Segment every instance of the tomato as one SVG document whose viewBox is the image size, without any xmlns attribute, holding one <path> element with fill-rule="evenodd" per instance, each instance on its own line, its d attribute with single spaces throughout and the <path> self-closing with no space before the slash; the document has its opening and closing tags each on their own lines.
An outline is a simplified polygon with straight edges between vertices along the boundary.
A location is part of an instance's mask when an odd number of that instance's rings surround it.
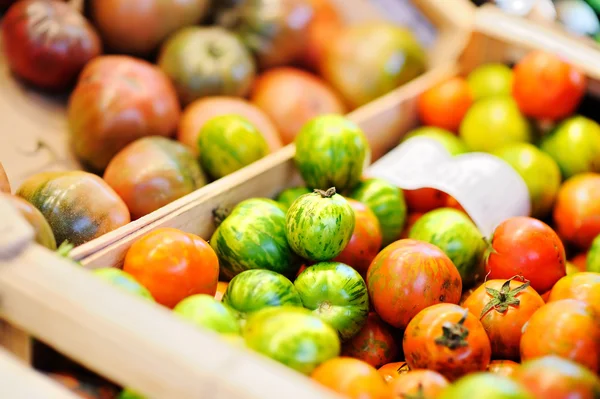
<svg viewBox="0 0 600 399">
<path fill-rule="evenodd" d="M 444 391 L 437 399 L 457 399 L 474 398 L 497 399 L 536 399 L 524 387 L 513 380 L 505 376 L 488 373 L 478 372 L 463 377 Z"/>
<path fill-rule="evenodd" d="M 418 111 L 420 119 L 424 124 L 438 127 L 452 131 L 457 132 L 462 121 L 473 100 L 470 88 L 465 79 L 461 77 L 453 77 L 446 81 L 437 84 L 423 92 L 418 99 Z"/>
<path fill-rule="evenodd" d="M 538 398 L 566 399 L 577 398 L 596 398 L 600 393 L 600 378 L 592 372 L 584 367 L 572 361 L 556 356 L 550 355 L 527 361 L 522 364 L 512 377 L 520 383 Z"/>
<path fill-rule="evenodd" d="M 494 374 L 498 374 L 507 377 L 511 377 L 516 371 L 519 367 L 519 364 L 513 361 L 509 360 L 492 360 L 488 366 L 487 371 Z"/>
<path fill-rule="evenodd" d="M 430 188 L 420 188 L 422 189 L 408 190 L 403 190 L 409 212 L 425 213 L 438 208 L 444 207 L 447 200 L 448 194 L 436 189 Z"/>
<path fill-rule="evenodd" d="M 192 152 L 182 144 L 160 136 L 141 138 L 128 145 L 113 157 L 109 163 L 104 173 L 103 178 L 119 195 L 127 205 L 133 219 L 142 217 L 205 185 L 206 178 Z"/>
<path fill-rule="evenodd" d="M 314 12 L 313 18 L 308 26 L 306 50 L 300 62 L 304 66 L 313 71 L 317 72 L 322 64 L 327 48 L 330 43 L 330 39 L 336 36 L 346 24 L 339 12 L 336 6 L 332 4 L 331 0 L 311 0 Z"/>
<path fill-rule="evenodd" d="M 19 212 L 31 226 L 33 228 L 35 236 L 34 237 L 37 243 L 51 250 L 56 250 L 57 248 L 56 242 L 53 231 L 42 213 L 37 208 L 27 201 L 15 195 L 4 194 L 0 192 L 0 197 L 1 197 L 9 201 Z"/>
<path fill-rule="evenodd" d="M 576 299 L 584 302 L 593 307 L 600 317 L 600 273 L 588 272 L 580 272 L 562 278 L 555 284 L 550 293 L 549 301 L 555 301 L 563 299 Z"/>
<path fill-rule="evenodd" d="M 403 362 L 397 362 L 389 363 L 379 368 L 378 371 L 383 377 L 385 381 L 389 383 L 391 381 L 397 377 L 404 374 L 409 372 L 410 370 L 407 363 L 402 361 Z"/>
<path fill-rule="evenodd" d="M 411 230 L 414 225 L 425 213 L 419 212 L 410 212 L 407 217 L 407 221 L 405 227 L 400 235 L 399 239 L 404 239 L 409 238 L 409 235 Z"/>
<path fill-rule="evenodd" d="M 550 297 L 551 291 L 551 290 L 541 295 L 541 297 L 544 301 L 546 303 L 548 302 Z"/>
<path fill-rule="evenodd" d="M 290 67 L 280 67 L 267 70 L 254 81 L 250 99 L 255 105 L 266 113 L 275 124 L 280 134 L 283 144 L 292 143 L 304 125 L 317 116 L 327 114 L 346 114 L 345 105 L 336 93 L 321 79 L 305 71 Z"/>
<path fill-rule="evenodd" d="M 197 150 L 198 137 L 204 124 L 216 116 L 235 114 L 245 118 L 261 133 L 267 142 L 270 152 L 274 152 L 283 146 L 280 136 L 274 124 L 264 112 L 248 101 L 242 98 L 223 96 L 212 96 L 203 98 L 196 100 L 187 106 L 183 111 L 179 124 L 177 134 L 177 140 L 187 146 L 196 154 Z"/>
<path fill-rule="evenodd" d="M 236 312 L 227 305 L 218 301 L 212 296 L 205 294 L 197 294 L 188 297 L 179 302 L 173 309 L 173 313 L 185 320 L 202 329 L 209 329 L 222 334 L 241 334 L 240 324 L 237 318 Z"/>
<path fill-rule="evenodd" d="M 226 291 L 221 301 L 239 313 L 241 317 L 245 318 L 248 314 L 266 307 L 290 305 L 288 306 L 302 306 L 302 301 L 300 296 L 293 283 L 284 276 L 273 271 L 260 269 L 254 269 L 245 271 L 235 276 L 229 283 Z"/>
<path fill-rule="evenodd" d="M 583 263 L 583 270 L 581 270 L 581 263 L 579 266 L 579 271 L 586 271 L 586 270 L 591 272 L 600 273 L 600 234 L 592 242 L 592 244 L 582 263 Z"/>
<path fill-rule="evenodd" d="M 323 115 L 314 118 L 303 127 L 295 140 L 296 150 L 294 161 L 302 177 L 309 188 L 322 189 L 333 187 L 340 193 L 354 188 L 360 181 L 366 161 L 370 156 L 370 150 L 366 137 L 360 127 L 350 120 L 340 115 Z"/>
<path fill-rule="evenodd" d="M 326 191 L 316 189 L 314 193 L 302 195 L 291 205 L 286 214 L 286 236 L 289 244 L 296 253 L 304 258 L 316 261 L 324 261 L 332 259 L 339 255 L 350 240 L 355 226 L 355 214 L 345 198 L 335 192 L 335 188 L 331 188 Z"/>
<path fill-rule="evenodd" d="M 111 399 L 115 398 L 118 392 L 117 388 L 108 383 L 98 383 L 95 381 L 80 378 L 76 375 L 64 372 L 51 372 L 49 373 L 45 373 L 45 375 L 66 388 L 78 397 L 84 399 Z"/>
<path fill-rule="evenodd" d="M 443 250 L 459 271 L 464 286 L 473 284 L 483 273 L 483 257 L 486 246 L 480 231 L 465 213 L 449 208 L 440 208 L 427 213 L 417 220 L 409 232 L 409 238 L 428 242 Z"/>
<path fill-rule="evenodd" d="M 106 268 L 98 268 L 91 271 L 94 275 L 116 287 L 152 302 L 156 302 L 148 289 L 142 285 L 130 274 L 122 270 L 111 267 Z"/>
<path fill-rule="evenodd" d="M 338 357 L 327 361 L 320 365 L 311 373 L 311 378 L 326 387 L 347 398 L 354 399 L 389 399 L 391 396 L 390 389 L 386 384 L 381 375 L 369 364 L 357 359 L 345 357 Z"/>
<path fill-rule="evenodd" d="M 338 256 L 333 260 L 344 263 L 351 266 L 359 272 L 365 278 L 369 266 L 380 250 L 382 242 L 382 235 L 378 220 L 375 214 L 363 203 L 350 199 L 347 200 L 353 209 L 355 214 L 355 225 L 354 230 L 349 242 Z"/>
<path fill-rule="evenodd" d="M 366 323 L 360 331 L 351 339 L 342 346 L 342 355 L 356 358 L 365 362 L 376 368 L 380 367 L 394 360 L 398 354 L 398 347 L 396 343 L 390 327 L 384 323 L 376 313 L 372 312 L 368 316 Z"/>
<path fill-rule="evenodd" d="M 128 144 L 141 137 L 150 136 L 171 136 L 175 131 L 180 114 L 180 109 L 174 87 L 165 74 L 155 66 L 145 61 L 126 56 L 115 55 L 99 56 L 89 62 L 80 74 L 78 82 L 68 101 L 67 116 L 71 138 L 76 156 L 94 170 L 103 171 L 112 157 Z"/>
<path fill-rule="evenodd" d="M 397 328 L 404 329 L 415 315 L 429 306 L 443 302 L 456 303 L 460 300 L 462 285 L 460 274 L 446 254 L 434 245 L 420 241 L 408 239 L 404 239 L 395 242 L 383 249 L 373 261 L 367 272 L 367 284 L 371 300 L 378 315 L 386 322 Z"/>
<path fill-rule="evenodd" d="M 282 306 L 266 308 L 254 313 L 247 321 L 242 331 L 247 347 L 272 358 L 303 374 L 309 374 L 320 364 L 339 355 L 341 346 L 338 335 L 335 329 L 306 309 L 299 307 Z"/>
<path fill-rule="evenodd" d="M 572 360 L 583 365 L 596 373 L 600 368 L 600 322 L 592 307 L 586 303 L 573 299 L 565 299 L 550 302 L 536 311 L 524 327 L 520 347 L 522 361 L 554 354 Z"/>
<path fill-rule="evenodd" d="M 586 267 L 588 255 L 587 251 L 576 255 L 572 257 L 568 263 L 570 262 L 574 268 L 573 267 L 573 272 L 581 272 L 586 271 Z M 571 274 L 569 272 L 568 265 L 567 266 L 567 274 Z M 599 239 L 599 243 L 600 245 L 600 241 Z M 600 267 L 599 270 L 600 272 Z"/>
<path fill-rule="evenodd" d="M 228 286 L 229 282 L 221 281 L 219 281 L 217 285 L 217 291 L 216 289 L 215 299 L 219 300 L 217 301 L 222 301 L 223 296 Z"/>
<path fill-rule="evenodd" d="M 366 285 L 360 274 L 349 266 L 336 262 L 321 262 L 309 267 L 296 278 L 294 285 L 299 293 L 305 308 L 312 310 L 314 314 L 330 324 L 338 331 L 342 341 L 346 341 L 356 335 L 366 323 L 369 311 L 369 298 Z"/>
<path fill-rule="evenodd" d="M 125 204 L 109 185 L 98 176 L 82 171 L 70 171 L 68 172 L 44 172 L 33 175 L 24 181 L 17 191 L 16 194 L 34 205 L 43 215 L 52 229 L 57 243 L 62 243 L 67 240 L 75 246 L 82 244 L 120 227 L 130 222 L 130 214 Z"/>
<path fill-rule="evenodd" d="M 253 58 L 239 38 L 231 32 L 216 26 L 191 26 L 179 30 L 169 37 L 162 45 L 157 62 L 160 68 L 174 83 L 181 104 L 185 106 L 202 97 L 215 96 L 230 96 L 243 97 L 248 93 L 256 73 L 256 68 Z"/>
<path fill-rule="evenodd" d="M 492 250 L 486 262 L 486 273 L 490 279 L 508 279 L 518 275 L 530 281 L 531 287 L 541 294 L 550 290 L 555 283 L 566 274 L 566 258 L 564 246 L 556 233 L 546 224 L 536 219 L 528 217 L 511 217 L 500 224 L 494 231 L 491 243 Z"/>
<path fill-rule="evenodd" d="M 479 66 L 469 73 L 467 77 L 467 82 L 470 88 L 474 100 L 497 95 L 510 95 L 512 91 L 513 73 L 512 69 L 507 65 L 500 63 L 487 63 Z"/>
<path fill-rule="evenodd" d="M 522 328 L 534 313 L 545 304 L 539 294 L 530 286 L 529 282 L 520 282 L 513 279 L 507 280 L 488 280 L 471 294 L 464 303 L 464 307 L 479 318 L 487 333 L 492 346 L 492 353 L 495 358 L 506 359 L 519 359 L 519 348 Z"/>
<path fill-rule="evenodd" d="M 457 305 L 448 303 L 441 303 L 421 310 L 409 323 L 404 333 L 403 347 L 406 360 L 411 369 L 429 369 L 440 373 L 450 380 L 454 380 L 466 374 L 480 370 L 486 370 L 489 364 L 491 356 L 491 348 L 490 341 L 483 326 L 479 321 L 478 317 Z"/>
<path fill-rule="evenodd" d="M 447 195 L 446 200 L 445 207 L 452 208 L 460 211 L 468 215 L 466 211 L 458 201 L 453 197 L 449 195 Z"/>
<path fill-rule="evenodd" d="M 441 393 L 449 384 L 448 380 L 443 375 L 431 370 L 413 370 L 398 376 L 389 382 L 393 394 L 398 398 L 416 397 L 421 398 L 434 398 L 440 395 Z"/>
<path fill-rule="evenodd" d="M 293 187 L 286 189 L 279 193 L 277 197 L 276 196 L 276 201 L 283 205 L 287 210 L 291 206 L 294 201 L 304 194 L 308 194 L 312 192 L 311 190 L 304 186 L 300 186 L 296 187 Z"/>
<path fill-rule="evenodd" d="M 590 246 L 594 238 L 600 234 L 600 174 L 592 173 L 584 173 L 573 177 L 565 181 L 559 190 L 554 208 L 553 219 L 558 233 L 563 240 L 573 244 L 577 247 L 584 250 Z"/>
<path fill-rule="evenodd" d="M 11 193 L 11 189 L 9 181 L 5 171 L 4 168 L 0 162 L 0 192 L 9 194 Z"/>
<path fill-rule="evenodd" d="M 202 168 L 214 179 L 218 179 L 234 172 L 268 155 L 269 147 L 263 135 L 246 119 L 237 115 L 221 115 L 213 118 L 203 125 L 198 136 L 197 147 Z"/>
<path fill-rule="evenodd" d="M 523 113 L 527 116 L 539 119 L 559 120 L 572 114 L 579 104 L 586 90 L 587 79 L 584 73 L 577 68 L 562 60 L 557 55 L 541 51 L 532 51 L 517 63 L 513 69 L 513 79 L 512 94 Z"/>
<path fill-rule="evenodd" d="M 123 270 L 131 275 L 151 292 L 157 302 L 167 307 L 172 308 L 183 299 L 195 294 L 206 294 L 214 296 L 216 291 L 219 269 L 217 256 L 208 243 L 198 236 L 172 228 L 159 228 L 144 235 L 133 244 L 126 253 Z"/>
</svg>

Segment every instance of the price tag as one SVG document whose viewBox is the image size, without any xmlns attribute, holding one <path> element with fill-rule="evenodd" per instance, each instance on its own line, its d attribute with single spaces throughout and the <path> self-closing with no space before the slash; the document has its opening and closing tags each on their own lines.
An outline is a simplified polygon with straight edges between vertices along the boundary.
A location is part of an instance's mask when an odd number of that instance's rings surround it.
<svg viewBox="0 0 600 399">
<path fill-rule="evenodd" d="M 385 179 L 403 189 L 435 188 L 449 194 L 457 200 L 486 237 L 491 235 L 495 227 L 506 219 L 515 216 L 528 216 L 530 212 L 530 199 L 526 184 L 517 172 L 508 164 L 499 158 L 487 153 L 469 153 L 456 156 L 451 156 L 442 145 L 433 139 L 422 137 L 413 137 L 395 148 L 368 168 L 366 173 L 367 177 L 376 177 Z"/>
</svg>

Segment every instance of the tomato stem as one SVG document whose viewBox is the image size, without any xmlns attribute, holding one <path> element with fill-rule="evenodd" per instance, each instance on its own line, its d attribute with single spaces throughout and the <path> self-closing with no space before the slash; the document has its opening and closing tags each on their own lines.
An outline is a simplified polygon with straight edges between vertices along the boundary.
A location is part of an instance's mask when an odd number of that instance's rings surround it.
<svg viewBox="0 0 600 399">
<path fill-rule="evenodd" d="M 469 334 L 469 330 L 464 325 L 464 323 L 468 314 L 466 310 L 461 319 L 456 323 L 446 322 L 442 327 L 443 332 L 441 336 L 435 339 L 436 344 L 445 346 L 452 350 L 462 347 L 469 346 L 466 340 Z"/>
<path fill-rule="evenodd" d="M 526 280 L 521 276 L 516 275 L 512 277 L 504 282 L 500 290 L 492 289 L 494 288 L 485 287 L 486 293 L 492 297 L 482 310 L 480 317 L 481 320 L 489 311 L 495 310 L 500 313 L 504 313 L 508 311 L 509 307 L 514 306 L 520 306 L 520 301 L 516 296 L 530 286 L 530 282 Z M 511 290 L 510 286 L 510 282 L 518 278 L 523 281 L 523 284 Z"/>
<path fill-rule="evenodd" d="M 315 189 L 314 192 L 319 194 L 323 197 L 321 198 L 330 198 L 337 193 L 335 187 L 332 187 L 326 190 Z"/>
</svg>

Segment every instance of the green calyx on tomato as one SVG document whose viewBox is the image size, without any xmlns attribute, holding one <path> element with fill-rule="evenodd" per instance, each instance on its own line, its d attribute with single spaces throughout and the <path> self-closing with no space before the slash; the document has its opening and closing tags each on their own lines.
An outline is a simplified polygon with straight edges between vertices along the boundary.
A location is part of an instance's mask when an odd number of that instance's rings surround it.
<svg viewBox="0 0 600 399">
<path fill-rule="evenodd" d="M 504 313 L 508 310 L 510 306 L 518 306 L 520 303 L 520 299 L 515 297 L 521 292 L 527 289 L 530 285 L 530 281 L 525 281 L 523 284 L 511 289 L 509 283 L 520 276 L 515 276 L 505 281 L 500 290 L 497 290 L 492 288 L 486 287 L 486 291 L 492 298 L 485 306 L 481 312 L 480 319 L 484 317 L 489 312 L 493 310 L 497 311 L 500 313 Z"/>
<path fill-rule="evenodd" d="M 447 322 L 442 326 L 442 335 L 434 340 L 436 344 L 445 346 L 452 350 L 462 347 L 468 346 L 467 338 L 469 334 L 469 330 L 464 324 L 469 311 L 465 311 L 464 315 L 457 323 L 453 323 Z"/>
</svg>

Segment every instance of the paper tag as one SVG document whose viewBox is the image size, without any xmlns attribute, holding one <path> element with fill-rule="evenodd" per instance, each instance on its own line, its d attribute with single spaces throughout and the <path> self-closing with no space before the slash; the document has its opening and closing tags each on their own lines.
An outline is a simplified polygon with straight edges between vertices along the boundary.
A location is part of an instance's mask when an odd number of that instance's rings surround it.
<svg viewBox="0 0 600 399">
<path fill-rule="evenodd" d="M 451 156 L 441 144 L 433 139 L 417 136 L 405 141 L 369 167 L 366 172 L 367 176 L 385 179 L 403 189 L 435 188 L 449 194 L 457 200 L 486 237 L 491 235 L 495 227 L 506 219 L 515 216 L 528 216 L 530 212 L 530 200 L 527 186 L 519 174 L 508 164 L 499 158 L 487 153 L 477 152 Z"/>
</svg>

